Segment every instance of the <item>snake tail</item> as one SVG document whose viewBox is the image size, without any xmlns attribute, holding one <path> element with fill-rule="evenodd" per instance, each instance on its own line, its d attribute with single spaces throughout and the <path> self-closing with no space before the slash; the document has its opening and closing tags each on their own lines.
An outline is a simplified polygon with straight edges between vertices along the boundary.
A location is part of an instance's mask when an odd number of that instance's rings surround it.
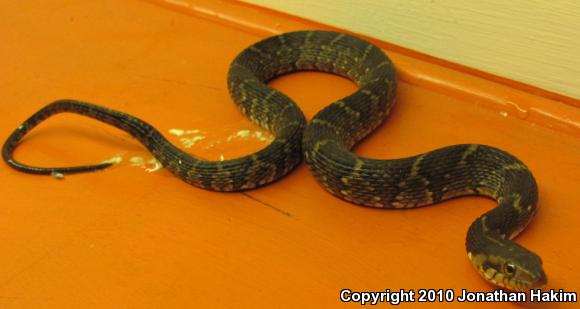
<svg viewBox="0 0 580 309">
<path fill-rule="evenodd" d="M 285 112 L 276 115 L 289 125 L 284 126 L 271 125 L 265 120 L 261 120 L 263 125 L 268 125 L 275 135 L 274 141 L 265 148 L 253 154 L 244 157 L 223 161 L 210 161 L 197 159 L 170 143 L 159 131 L 149 124 L 133 116 L 104 107 L 81 101 L 64 99 L 56 101 L 42 108 L 24 122 L 9 136 L 2 149 L 2 155 L 5 162 L 12 167 L 23 172 L 35 174 L 54 175 L 55 173 L 68 174 L 98 170 L 110 167 L 114 163 L 106 162 L 93 165 L 66 167 L 39 167 L 27 165 L 19 162 L 13 157 L 13 152 L 27 132 L 49 117 L 59 113 L 67 112 L 87 116 L 121 129 L 135 138 L 146 147 L 161 164 L 181 179 L 195 186 L 210 190 L 221 191 L 240 191 L 259 187 L 274 181 L 286 174 L 301 162 L 301 147 L 300 143 L 305 120 L 300 110 L 296 108 L 286 108 Z M 254 87 L 263 90 L 267 87 Z M 255 93 L 256 89 L 248 88 Z M 252 106 L 244 108 L 251 110 Z M 284 100 L 286 96 L 279 96 Z"/>
</svg>

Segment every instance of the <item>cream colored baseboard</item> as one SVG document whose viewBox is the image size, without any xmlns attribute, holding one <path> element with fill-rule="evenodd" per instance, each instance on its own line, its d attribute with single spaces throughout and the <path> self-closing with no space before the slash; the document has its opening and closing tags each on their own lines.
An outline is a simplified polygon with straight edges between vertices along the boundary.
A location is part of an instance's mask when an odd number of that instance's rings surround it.
<svg viewBox="0 0 580 309">
<path fill-rule="evenodd" d="M 320 0 L 308 1 L 244 0 L 251 3 L 370 36 L 440 58 L 575 98 L 580 98 L 580 1 L 570 0 L 514 0 L 510 1 L 492 0 L 479 1 L 437 0 L 382 0 L 355 1 L 351 0 Z"/>
</svg>

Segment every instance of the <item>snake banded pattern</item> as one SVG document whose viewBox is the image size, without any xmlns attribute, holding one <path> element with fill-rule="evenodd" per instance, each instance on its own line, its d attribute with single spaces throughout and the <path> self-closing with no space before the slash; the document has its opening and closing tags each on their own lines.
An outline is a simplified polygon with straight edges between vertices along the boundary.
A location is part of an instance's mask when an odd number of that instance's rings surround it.
<svg viewBox="0 0 580 309">
<path fill-rule="evenodd" d="M 24 172 L 40 174 L 71 173 L 107 168 L 111 163 L 75 167 L 41 168 L 22 164 L 14 159 L 12 153 L 24 135 L 45 119 L 57 113 L 70 112 L 85 115 L 117 127 L 127 132 L 144 144 L 162 164 L 177 176 L 190 184 L 206 189 L 220 191 L 237 191 L 255 188 L 279 179 L 299 164 L 303 155 L 310 170 L 323 187 L 338 197 L 360 205 L 384 208 L 411 208 L 434 204 L 458 196 L 477 194 L 497 200 L 498 206 L 478 218 L 469 228 L 466 243 L 469 259 L 483 277 L 496 285 L 518 290 L 540 286 L 546 282 L 541 259 L 535 254 L 511 241 L 530 222 L 537 210 L 537 185 L 530 171 L 521 161 L 504 151 L 485 145 L 454 145 L 412 157 L 392 160 L 382 160 L 360 157 L 349 150 L 384 121 L 393 105 L 396 91 L 396 72 L 389 58 L 376 46 L 366 41 L 346 34 L 323 31 L 298 31 L 270 37 L 247 48 L 234 59 L 228 74 L 228 88 L 235 103 L 250 119 L 275 135 L 274 141 L 261 151 L 241 158 L 225 161 L 208 161 L 196 159 L 171 144 L 151 125 L 130 115 L 89 103 L 72 100 L 60 100 L 48 105 L 33 115 L 14 131 L 3 146 L 3 158 L 11 166 Z M 356 92 L 325 107 L 306 125 L 305 117 L 295 103 L 284 94 L 267 86 L 266 82 L 283 74 L 305 70 L 328 72 L 343 76 L 357 83 L 359 88 Z"/>
</svg>

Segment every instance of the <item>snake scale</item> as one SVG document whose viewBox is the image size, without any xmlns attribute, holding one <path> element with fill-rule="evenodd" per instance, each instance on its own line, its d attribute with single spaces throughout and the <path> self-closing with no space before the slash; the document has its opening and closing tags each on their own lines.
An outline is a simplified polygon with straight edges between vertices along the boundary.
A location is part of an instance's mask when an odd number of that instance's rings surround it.
<svg viewBox="0 0 580 309">
<path fill-rule="evenodd" d="M 432 204 L 463 195 L 482 195 L 496 200 L 499 205 L 474 221 L 467 232 L 466 247 L 470 261 L 484 278 L 493 284 L 515 290 L 542 286 L 547 281 L 540 257 L 511 241 L 533 218 L 537 209 L 537 185 L 529 169 L 518 159 L 506 152 L 489 146 L 472 144 L 450 146 L 408 158 L 383 160 L 360 157 L 349 149 L 381 124 L 393 106 L 396 89 L 396 71 L 390 59 L 376 46 L 362 39 L 342 33 L 323 31 L 297 31 L 267 38 L 245 49 L 233 60 L 228 73 L 228 88 L 234 101 L 246 116 L 276 137 L 265 149 L 243 157 L 225 161 L 209 161 L 196 159 L 170 143 L 153 126 L 128 114 L 77 100 L 59 100 L 44 107 L 19 126 L 3 145 L 3 157 L 7 164 L 21 171 L 36 174 L 73 173 L 107 168 L 111 163 L 72 167 L 44 168 L 25 165 L 13 159 L 13 151 L 27 132 L 52 115 L 63 112 L 82 114 L 107 123 L 127 132 L 147 147 L 161 164 L 184 181 L 201 188 L 219 191 L 240 191 L 263 186 L 284 176 L 304 159 L 310 170 L 322 186 L 337 197 L 360 205 L 383 208 L 413 208 Z M 316 114 L 308 125 L 301 110 L 288 96 L 266 85 L 268 81 L 283 74 L 306 70 L 328 72 L 345 77 L 357 83 L 359 87 L 356 92 L 329 105 Z"/>
</svg>

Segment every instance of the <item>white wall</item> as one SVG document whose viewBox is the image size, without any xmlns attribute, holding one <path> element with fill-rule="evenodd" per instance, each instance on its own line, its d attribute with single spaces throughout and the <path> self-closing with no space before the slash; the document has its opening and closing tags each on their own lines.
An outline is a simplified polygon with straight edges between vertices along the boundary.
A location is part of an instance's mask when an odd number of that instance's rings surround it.
<svg viewBox="0 0 580 309">
<path fill-rule="evenodd" d="M 580 0 L 469 0 L 465 1 L 457 0 L 315 0 L 309 1 L 287 0 L 244 0 L 244 1 L 367 35 L 440 58 L 576 98 L 580 98 Z"/>
</svg>

